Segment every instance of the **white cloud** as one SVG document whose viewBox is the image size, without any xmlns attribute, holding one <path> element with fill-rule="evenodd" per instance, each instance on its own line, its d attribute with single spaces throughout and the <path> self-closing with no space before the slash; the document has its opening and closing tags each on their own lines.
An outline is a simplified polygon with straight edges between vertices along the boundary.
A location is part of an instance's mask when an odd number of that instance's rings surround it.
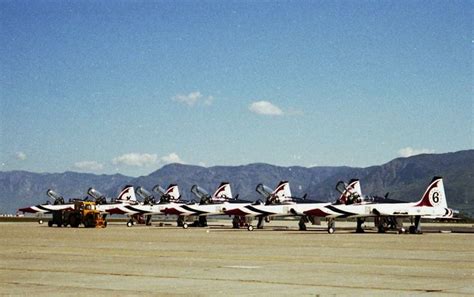
<svg viewBox="0 0 474 297">
<path fill-rule="evenodd" d="M 212 105 L 214 98 L 213 96 L 209 96 L 204 100 L 204 104 L 207 105 Z"/>
<path fill-rule="evenodd" d="M 166 156 L 161 157 L 160 160 L 163 164 L 176 163 L 184 163 L 184 161 L 174 152 Z"/>
<path fill-rule="evenodd" d="M 74 163 L 74 165 L 77 169 L 84 170 L 95 171 L 99 171 L 103 169 L 104 167 L 104 165 L 96 161 L 82 161 Z"/>
<path fill-rule="evenodd" d="M 139 153 L 129 153 L 113 158 L 112 163 L 115 165 L 122 165 L 140 167 L 156 166 L 161 164 L 180 163 L 185 163 L 179 156 L 177 153 L 173 152 L 169 154 L 159 158 L 157 154 Z"/>
<path fill-rule="evenodd" d="M 16 152 L 15 157 L 18 161 L 19 160 L 23 161 L 27 159 L 27 155 L 23 152 L 19 151 L 21 152 Z"/>
<path fill-rule="evenodd" d="M 406 147 L 401 149 L 398 152 L 401 157 L 408 157 L 420 154 L 428 154 L 433 153 L 436 151 L 432 149 L 421 148 L 423 149 L 417 149 L 410 147 Z"/>
<path fill-rule="evenodd" d="M 272 115 L 279 116 L 284 114 L 282 110 L 277 106 L 267 101 L 258 101 L 250 104 L 249 109 L 252 112 L 263 115 Z"/>
<path fill-rule="evenodd" d="M 180 94 L 175 95 L 172 99 L 174 101 L 185 104 L 189 106 L 193 106 L 198 103 L 201 102 L 206 105 L 210 105 L 214 102 L 214 97 L 212 96 L 205 96 L 199 91 L 195 91 L 186 95 Z"/>
<path fill-rule="evenodd" d="M 137 153 L 129 153 L 112 159 L 113 164 L 118 165 L 123 165 L 141 167 L 156 165 L 158 162 L 158 158 L 156 154 L 152 154 L 144 153 L 143 154 Z"/>
</svg>

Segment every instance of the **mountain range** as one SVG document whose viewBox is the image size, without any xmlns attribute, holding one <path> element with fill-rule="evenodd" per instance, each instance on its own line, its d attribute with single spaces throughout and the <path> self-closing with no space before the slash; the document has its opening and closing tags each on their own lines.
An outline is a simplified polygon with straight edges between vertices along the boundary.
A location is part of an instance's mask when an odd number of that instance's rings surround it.
<svg viewBox="0 0 474 297">
<path fill-rule="evenodd" d="M 93 187 L 110 197 L 115 197 L 126 184 L 145 187 L 150 190 L 154 185 L 159 184 L 164 187 L 171 183 L 178 183 L 183 198 L 188 200 L 195 199 L 190 192 L 191 185 L 197 184 L 211 193 L 222 181 L 230 181 L 234 197 L 237 193 L 241 199 L 256 200 L 261 198 L 255 190 L 257 184 L 262 183 L 273 188 L 282 180 L 289 180 L 293 196 L 300 197 L 307 193 L 308 200 L 333 201 L 339 196 L 334 187 L 339 180 L 347 181 L 352 178 L 360 178 L 363 194 L 384 195 L 388 192 L 390 198 L 408 201 L 418 201 L 433 176 L 443 176 L 449 207 L 456 209 L 469 216 L 474 217 L 474 197 L 470 191 L 470 186 L 474 184 L 474 149 L 451 153 L 435 154 L 423 154 L 405 158 L 397 158 L 383 165 L 360 168 L 341 166 L 313 167 L 309 168 L 296 166 L 284 167 L 260 163 L 238 166 L 223 166 L 205 167 L 181 164 L 168 164 L 146 176 L 131 177 L 118 174 L 112 175 L 100 175 L 74 172 L 54 173 L 37 173 L 22 171 L 0 171 L 0 213 L 15 213 L 18 208 L 43 203 L 48 200 L 46 193 L 47 189 L 51 188 L 62 194 L 66 198 L 84 198 L 88 188 Z"/>
</svg>

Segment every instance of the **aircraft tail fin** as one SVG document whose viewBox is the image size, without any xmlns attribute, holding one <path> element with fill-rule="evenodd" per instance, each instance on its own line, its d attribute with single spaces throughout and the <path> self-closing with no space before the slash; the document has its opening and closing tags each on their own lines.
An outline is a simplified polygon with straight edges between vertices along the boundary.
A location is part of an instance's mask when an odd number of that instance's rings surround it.
<svg viewBox="0 0 474 297">
<path fill-rule="evenodd" d="M 362 197 L 362 193 L 359 179 L 351 179 L 347 185 L 344 182 L 340 181 L 336 186 L 336 188 L 341 194 L 338 200 L 340 204 L 346 204 L 349 200 L 355 196 Z"/>
<path fill-rule="evenodd" d="M 164 194 L 167 195 L 169 195 L 171 198 L 171 200 L 175 200 L 175 201 L 180 199 L 181 195 L 180 194 L 179 188 L 177 184 L 170 184 Z"/>
<path fill-rule="evenodd" d="M 137 199 L 135 194 L 134 187 L 130 185 L 128 185 L 123 188 L 123 189 L 116 200 L 120 202 L 137 202 Z"/>
<path fill-rule="evenodd" d="M 421 206 L 434 207 L 447 208 L 447 202 L 444 187 L 443 181 L 442 177 L 434 177 L 425 191 L 422 197 L 415 206 Z"/>
<path fill-rule="evenodd" d="M 274 197 L 275 197 L 281 202 L 287 201 L 292 199 L 291 193 L 290 186 L 288 181 L 280 181 L 279 185 L 276 188 L 272 193 Z"/>
<path fill-rule="evenodd" d="M 232 194 L 231 187 L 229 182 L 222 182 L 219 186 L 214 193 L 212 197 L 217 198 L 232 199 Z"/>
</svg>

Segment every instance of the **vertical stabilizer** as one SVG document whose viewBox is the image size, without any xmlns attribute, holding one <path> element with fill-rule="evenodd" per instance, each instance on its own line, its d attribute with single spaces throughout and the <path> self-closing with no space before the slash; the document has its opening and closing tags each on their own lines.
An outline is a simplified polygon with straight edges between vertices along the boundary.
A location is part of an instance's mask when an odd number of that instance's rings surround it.
<svg viewBox="0 0 474 297">
<path fill-rule="evenodd" d="M 415 206 L 421 206 L 434 207 L 447 208 L 447 203 L 446 198 L 443 181 L 442 177 L 434 177 L 424 193 L 422 197 Z"/>
<path fill-rule="evenodd" d="M 355 200 L 354 198 L 362 197 L 360 182 L 358 179 L 350 179 L 349 184 L 345 185 L 345 189 L 343 190 L 342 191 L 340 196 L 338 200 L 340 204 L 345 204 L 349 202 Z M 339 181 L 338 185 L 342 183 L 340 182 Z"/>
<path fill-rule="evenodd" d="M 128 185 L 123 188 L 123 189 L 116 200 L 120 202 L 137 202 L 137 199 L 135 194 L 134 187 L 130 185 Z"/>
<path fill-rule="evenodd" d="M 288 181 L 281 181 L 272 194 L 279 202 L 283 202 L 286 201 L 291 200 L 291 193 L 290 186 Z"/>
<path fill-rule="evenodd" d="M 216 190 L 213 195 L 213 197 L 218 198 L 223 198 L 232 199 L 232 193 L 230 183 L 226 182 L 222 182 L 218 188 Z"/>
<path fill-rule="evenodd" d="M 179 200 L 181 195 L 180 194 L 179 188 L 177 184 L 170 184 L 164 194 L 167 195 L 169 195 L 173 201 Z"/>
</svg>

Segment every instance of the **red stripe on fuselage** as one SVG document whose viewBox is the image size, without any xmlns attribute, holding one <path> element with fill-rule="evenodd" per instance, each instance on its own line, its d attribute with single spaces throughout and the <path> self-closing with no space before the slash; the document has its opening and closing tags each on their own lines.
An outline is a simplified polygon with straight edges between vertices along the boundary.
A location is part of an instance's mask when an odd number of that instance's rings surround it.
<svg viewBox="0 0 474 297">
<path fill-rule="evenodd" d="M 107 212 L 110 214 L 127 214 L 127 212 L 122 210 L 118 208 L 113 208 L 106 211 Z"/>
<path fill-rule="evenodd" d="M 28 213 L 35 213 L 39 212 L 35 210 L 30 207 L 25 207 L 27 208 L 23 208 L 19 209 L 19 212 Z"/>
<path fill-rule="evenodd" d="M 169 215 L 180 215 L 184 212 L 182 212 L 174 208 L 164 208 L 166 209 L 162 210 L 163 213 Z"/>
<path fill-rule="evenodd" d="M 225 211 L 225 214 L 230 215 L 241 216 L 245 216 L 250 214 L 245 212 L 240 209 L 231 209 L 233 210 L 229 210 Z"/>
<path fill-rule="evenodd" d="M 317 209 L 313 209 L 305 212 L 303 212 L 307 215 L 321 217 L 325 217 L 329 215 L 329 214 L 323 211 L 318 208 L 315 208 Z"/>
</svg>

